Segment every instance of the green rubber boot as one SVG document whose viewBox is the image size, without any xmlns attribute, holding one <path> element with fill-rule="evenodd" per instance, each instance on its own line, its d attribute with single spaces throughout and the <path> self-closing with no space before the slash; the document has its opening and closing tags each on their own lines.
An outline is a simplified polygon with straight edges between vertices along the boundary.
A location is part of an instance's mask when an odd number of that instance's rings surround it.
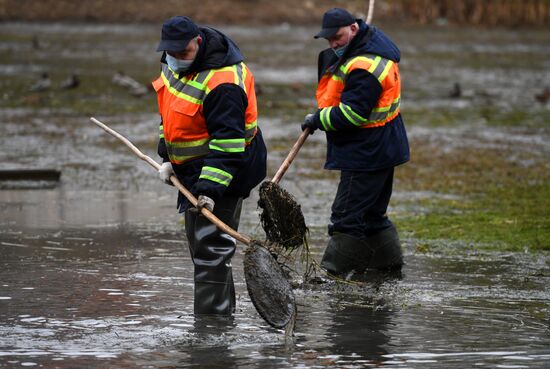
<svg viewBox="0 0 550 369">
<path fill-rule="evenodd" d="M 365 243 L 358 238 L 344 233 L 337 233 L 330 237 L 321 262 L 321 267 L 331 274 L 336 275 L 343 275 L 353 271 L 362 272 L 367 268 L 371 256 L 371 252 Z"/>
<path fill-rule="evenodd" d="M 400 270 L 403 264 L 403 257 L 399 237 L 396 229 L 392 224 L 392 226 L 372 236 L 362 239 L 372 253 L 368 266 L 369 269 L 386 270 Z"/>
</svg>

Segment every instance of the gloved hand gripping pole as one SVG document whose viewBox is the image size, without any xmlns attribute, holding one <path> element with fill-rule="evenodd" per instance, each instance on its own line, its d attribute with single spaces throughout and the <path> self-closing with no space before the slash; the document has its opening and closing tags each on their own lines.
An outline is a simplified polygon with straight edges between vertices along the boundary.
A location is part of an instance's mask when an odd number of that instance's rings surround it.
<svg viewBox="0 0 550 369">
<path fill-rule="evenodd" d="M 153 159 L 142 152 L 125 137 L 120 134 L 95 118 L 91 117 L 91 121 L 113 136 L 117 138 L 132 150 L 136 156 L 148 163 L 158 171 L 161 165 L 159 164 Z M 211 212 L 204 207 L 201 210 L 201 214 L 203 215 L 221 230 L 246 245 L 251 245 L 251 238 L 248 237 L 239 233 L 224 223 Z M 193 206 L 197 206 L 197 200 L 190 191 L 189 192 L 177 178 L 177 177 L 173 175 L 169 178 L 172 183 L 189 201 Z"/>
</svg>

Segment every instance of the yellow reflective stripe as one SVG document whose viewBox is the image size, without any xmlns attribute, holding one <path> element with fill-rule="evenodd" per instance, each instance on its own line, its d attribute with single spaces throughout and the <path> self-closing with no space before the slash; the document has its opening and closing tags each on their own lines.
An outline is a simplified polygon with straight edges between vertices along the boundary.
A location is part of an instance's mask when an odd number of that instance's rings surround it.
<svg viewBox="0 0 550 369">
<path fill-rule="evenodd" d="M 207 179 L 214 182 L 221 184 L 225 186 L 228 186 L 233 178 L 233 176 L 229 173 L 220 169 L 214 167 L 204 166 L 198 179 Z"/>
<path fill-rule="evenodd" d="M 159 125 L 159 132 L 160 130 L 159 137 L 160 139 L 164 138 L 164 134 L 163 125 Z"/>
<path fill-rule="evenodd" d="M 397 97 L 397 98 L 393 100 L 391 105 L 390 106 L 374 108 L 373 111 L 376 112 L 388 112 L 395 111 L 399 108 L 400 104 L 400 96 Z"/>
<path fill-rule="evenodd" d="M 376 123 L 383 121 L 389 117 L 390 117 L 399 110 L 400 104 L 400 96 L 395 99 L 390 106 L 374 108 L 369 116 L 368 122 L 369 124 Z"/>
<path fill-rule="evenodd" d="M 197 74 L 193 81 L 201 85 L 202 85 L 206 84 L 204 83 L 206 79 L 212 72 L 211 70 L 205 70 L 207 71 L 203 71 Z"/>
<path fill-rule="evenodd" d="M 205 87 L 206 86 L 208 82 L 212 77 L 215 71 L 213 70 L 209 70 L 207 74 L 206 73 L 206 77 L 204 77 L 204 79 L 202 83 Z"/>
<path fill-rule="evenodd" d="M 375 71 L 379 64 L 382 58 L 380 56 L 376 56 L 372 61 L 371 65 L 368 70 L 368 72 L 372 74 Z M 370 61 L 370 59 L 366 58 L 364 59 L 366 59 Z"/>
<path fill-rule="evenodd" d="M 357 61 L 365 61 L 370 63 L 374 65 L 376 57 L 375 55 L 369 55 L 367 56 L 357 56 L 349 60 L 343 65 L 339 69 L 346 75 L 348 74 L 349 70 L 353 64 Z"/>
<path fill-rule="evenodd" d="M 341 111 L 348 120 L 348 121 L 357 126 L 360 126 L 366 122 L 367 122 L 367 119 L 354 112 L 352 108 L 345 104 L 341 103 L 340 102 L 339 107 Z"/>
<path fill-rule="evenodd" d="M 375 59 L 375 61 L 371 66 L 368 71 L 377 78 L 377 80 L 381 83 L 385 78 L 393 62 L 387 59 L 382 58 L 378 55 Z"/>
<path fill-rule="evenodd" d="M 353 124 L 357 126 L 365 125 L 382 122 L 387 119 L 393 115 L 399 110 L 400 104 L 400 96 L 394 100 L 390 106 L 374 108 L 369 115 L 368 119 L 365 118 L 356 113 L 351 107 L 345 104 L 341 103 L 339 105 L 340 110 L 348 120 Z"/>
<path fill-rule="evenodd" d="M 208 95 L 209 94 L 211 90 L 208 86 L 208 83 L 209 81 L 213 76 L 216 71 L 220 71 L 227 68 L 228 67 L 216 70 L 211 70 L 209 74 L 207 76 L 204 81 L 206 95 Z"/>
<path fill-rule="evenodd" d="M 233 70 L 233 66 L 235 65 L 230 65 L 232 66 L 228 66 L 217 69 L 215 70 L 218 71 L 222 72 L 225 71 L 231 71 Z"/>
<path fill-rule="evenodd" d="M 252 141 L 252 140 L 255 136 L 257 129 L 257 120 L 254 121 L 250 123 L 245 123 L 245 139 L 247 143 Z"/>
<path fill-rule="evenodd" d="M 230 66 L 229 66 L 217 69 L 210 71 L 213 73 L 206 78 L 204 83 L 206 86 L 207 94 L 212 90 L 207 86 L 209 81 L 212 77 L 214 73 L 219 72 L 225 72 L 229 71 L 235 73 L 234 66 L 234 65 Z"/>
<path fill-rule="evenodd" d="M 167 64 L 163 64 L 162 67 L 162 73 L 164 73 L 167 78 L 171 81 L 171 85 L 173 85 L 172 80 L 179 82 L 180 82 L 185 85 L 189 83 L 190 84 L 194 87 L 200 89 L 202 89 L 203 85 L 192 80 L 186 78 L 186 76 L 182 76 L 181 78 L 177 78 L 179 74 L 174 72 L 173 70 L 169 68 Z"/>
<path fill-rule="evenodd" d="M 241 61 L 242 73 L 243 88 L 246 94 L 248 95 L 248 93 L 246 87 L 245 80 L 246 82 L 247 73 L 247 69 L 246 65 L 242 62 Z"/>
<path fill-rule="evenodd" d="M 202 84 L 192 79 L 187 79 L 186 75 L 181 78 L 178 78 L 178 75 L 171 70 L 167 65 L 163 64 L 162 69 L 162 73 L 168 82 L 166 85 L 172 87 L 177 91 L 184 94 L 196 99 L 200 100 L 204 100 L 205 91 L 205 86 Z M 201 72 L 194 78 L 197 79 L 200 77 Z"/>
<path fill-rule="evenodd" d="M 186 94 L 179 91 L 175 88 L 171 86 L 169 81 L 164 74 L 162 72 L 161 76 L 165 85 L 168 89 L 169 92 L 173 95 L 177 97 L 185 100 L 195 104 L 202 104 L 203 101 L 201 99 L 197 99 L 191 96 Z"/>
<path fill-rule="evenodd" d="M 320 115 L 320 119 L 325 131 L 331 131 L 335 130 L 330 120 L 330 115 L 332 108 L 333 107 L 322 108 Z"/>
<path fill-rule="evenodd" d="M 245 123 L 245 130 L 247 130 L 247 131 L 251 129 L 253 129 L 257 127 L 257 120 L 254 121 L 249 123 Z"/>
<path fill-rule="evenodd" d="M 359 58 L 358 57 L 354 57 L 356 58 L 353 58 L 348 61 L 339 68 L 343 74 L 344 76 L 348 74 L 349 69 L 353 63 L 355 61 Z"/>
<path fill-rule="evenodd" d="M 244 80 L 242 77 L 243 64 L 242 62 L 238 64 L 235 64 L 233 67 L 233 71 L 235 75 L 235 84 L 239 86 L 245 91 Z"/>
<path fill-rule="evenodd" d="M 184 161 L 193 158 L 206 155 L 210 152 L 208 145 L 209 139 L 207 139 L 185 142 L 175 142 L 165 141 L 168 154 L 171 161 Z"/>
<path fill-rule="evenodd" d="M 247 73 L 245 64 L 242 62 L 240 63 L 209 71 L 211 72 L 205 77 L 203 82 L 202 82 L 204 86 L 205 96 L 209 94 L 211 90 L 208 86 L 209 81 L 216 72 L 232 72 L 234 75 L 234 83 L 242 88 L 246 92 L 245 80 Z"/>
<path fill-rule="evenodd" d="M 176 148 L 187 148 L 199 146 L 203 145 L 209 142 L 210 138 L 204 138 L 206 139 L 202 139 L 193 141 L 186 141 L 166 142 Z"/>
<path fill-rule="evenodd" d="M 389 60 L 388 60 L 387 64 L 384 69 L 382 73 L 377 77 L 380 83 L 385 79 L 390 69 L 393 64 L 393 61 Z"/>
<path fill-rule="evenodd" d="M 344 80 L 349 72 L 349 70 L 355 62 L 360 61 L 365 61 L 371 64 L 367 71 L 372 74 L 377 78 L 380 83 L 385 79 L 390 69 L 394 62 L 376 55 L 369 55 L 365 56 L 358 56 L 351 59 L 341 66 L 337 72 L 337 75 Z M 334 79 L 338 80 L 338 77 L 333 76 Z"/>
<path fill-rule="evenodd" d="M 209 148 L 212 150 L 216 150 L 218 151 L 231 153 L 238 152 L 245 152 L 245 138 L 239 138 L 237 139 L 212 139 L 209 144 Z"/>
</svg>

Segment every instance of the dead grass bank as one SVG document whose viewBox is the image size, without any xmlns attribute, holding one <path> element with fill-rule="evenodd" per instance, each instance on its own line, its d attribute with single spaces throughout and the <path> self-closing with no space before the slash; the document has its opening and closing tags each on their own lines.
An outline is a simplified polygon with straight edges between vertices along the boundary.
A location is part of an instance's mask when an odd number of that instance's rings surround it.
<svg viewBox="0 0 550 369">
<path fill-rule="evenodd" d="M 88 0 L 84 1 L 64 0 L 0 0 L 0 21 L 79 21 L 102 22 L 152 22 L 156 23 L 176 14 L 187 15 L 202 23 L 221 24 L 276 24 L 284 22 L 296 24 L 317 24 L 325 10 L 333 7 L 344 7 L 358 16 L 364 17 L 368 8 L 368 0 L 307 0 L 303 1 L 283 0 L 274 1 L 270 0 L 164 0 L 160 2 L 148 0 Z M 550 0 L 466 0 L 462 1 L 442 0 L 376 0 L 374 21 L 396 20 L 424 24 L 439 22 L 493 26 L 550 26 Z"/>
</svg>

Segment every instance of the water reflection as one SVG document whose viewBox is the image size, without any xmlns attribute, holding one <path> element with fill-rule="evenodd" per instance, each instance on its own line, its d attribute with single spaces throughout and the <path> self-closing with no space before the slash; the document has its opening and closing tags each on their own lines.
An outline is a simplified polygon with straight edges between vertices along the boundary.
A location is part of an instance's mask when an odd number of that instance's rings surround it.
<svg viewBox="0 0 550 369">
<path fill-rule="evenodd" d="M 195 342 L 193 349 L 189 349 L 188 343 L 182 345 L 178 348 L 187 353 L 188 357 L 177 365 L 180 367 L 196 367 L 203 368 L 206 362 L 208 367 L 217 368 L 215 367 L 226 368 L 237 367 L 235 357 L 228 345 L 232 340 L 228 337 L 236 328 L 236 324 L 233 317 L 221 317 L 204 315 L 202 316 L 195 316 L 193 326 L 189 333 L 193 338 Z"/>
<path fill-rule="evenodd" d="M 0 216 L 0 222 L 4 224 L 24 228 L 53 229 L 95 225 L 111 225 L 145 221 L 168 215 L 175 215 L 176 211 L 171 211 L 175 200 L 169 196 L 160 196 L 156 193 L 148 192 L 142 192 L 137 196 L 131 196 L 125 191 L 66 191 L 63 185 L 54 189 L 42 190 L 6 190 L 0 191 L 0 202 L 2 209 Z"/>
<path fill-rule="evenodd" d="M 101 225 L 116 202 L 116 196 L 105 195 L 95 215 L 100 217 L 95 226 L 83 225 L 75 228 L 25 229 L 4 225 L 0 237 L 0 367 L 30 362 L 45 365 L 62 359 L 68 367 L 79 367 L 84 361 L 89 368 L 151 366 L 174 367 L 253 367 L 259 362 L 263 368 L 405 366 L 461 368 L 475 364 L 479 367 L 491 367 L 491 363 L 514 365 L 528 359 L 531 367 L 545 368 L 550 361 L 548 326 L 548 283 L 550 277 L 545 259 L 524 255 L 447 255 L 406 253 L 407 262 L 402 278 L 389 279 L 385 276 L 378 280 L 367 274 L 367 282 L 357 285 L 327 283 L 296 290 L 299 311 L 295 340 L 290 344 L 258 316 L 247 296 L 243 278 L 241 248 L 235 258 L 235 271 L 238 302 L 235 318 L 219 320 L 192 316 L 192 266 L 180 231 L 172 219 L 136 221 L 144 215 L 132 213 L 132 196 L 125 198 L 127 211 L 115 213 L 128 225 L 109 227 Z M 312 247 L 320 258 L 320 246 L 312 243 Z M 10 216 L 3 212 L 3 223 Z M 161 208 L 150 211 L 163 213 Z"/>
<path fill-rule="evenodd" d="M 331 352 L 338 354 L 333 360 L 339 366 L 347 367 L 351 365 L 363 364 L 380 365 L 385 360 L 383 356 L 388 353 L 387 349 L 387 345 L 390 340 L 388 332 L 388 325 L 392 325 L 392 311 L 387 308 L 376 308 L 344 303 L 343 309 L 340 304 L 333 305 L 331 312 L 333 316 L 333 325 L 328 329 L 327 336 L 328 340 L 332 343 Z"/>
</svg>

